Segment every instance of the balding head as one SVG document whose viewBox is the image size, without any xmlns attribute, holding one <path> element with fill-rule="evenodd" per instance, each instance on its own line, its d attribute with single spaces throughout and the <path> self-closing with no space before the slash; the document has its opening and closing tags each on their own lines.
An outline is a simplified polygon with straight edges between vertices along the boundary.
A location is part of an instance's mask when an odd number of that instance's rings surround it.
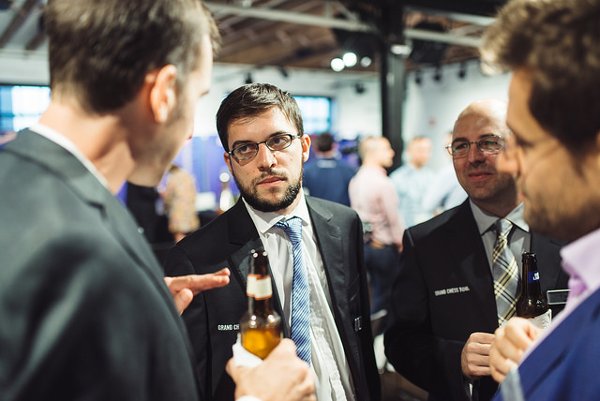
<svg viewBox="0 0 600 401">
<path fill-rule="evenodd" d="M 496 99 L 487 99 L 485 100 L 478 100 L 468 105 L 459 115 L 455 123 L 453 131 L 453 138 L 454 138 L 461 133 L 456 131 L 459 131 L 462 124 L 466 119 L 470 119 L 470 124 L 474 124 L 474 128 L 482 128 L 486 126 L 494 126 L 496 130 L 495 134 L 504 137 L 505 137 L 511 133 L 506 124 L 506 119 L 507 103 Z"/>
<path fill-rule="evenodd" d="M 392 167 L 394 152 L 387 138 L 379 136 L 370 136 L 361 140 L 359 147 L 359 153 L 363 165 L 367 165 L 387 168 Z"/>
</svg>

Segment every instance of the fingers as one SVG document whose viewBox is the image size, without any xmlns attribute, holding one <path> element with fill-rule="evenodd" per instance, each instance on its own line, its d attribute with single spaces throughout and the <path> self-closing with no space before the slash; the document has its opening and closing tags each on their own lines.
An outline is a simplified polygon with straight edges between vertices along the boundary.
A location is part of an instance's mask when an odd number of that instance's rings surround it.
<svg viewBox="0 0 600 401">
<path fill-rule="evenodd" d="M 173 299 L 177 310 L 180 315 L 182 314 L 189 305 L 193 299 L 193 293 L 189 289 L 185 288 L 173 295 Z"/>
<path fill-rule="evenodd" d="M 494 335 L 489 333 L 472 333 L 465 344 L 461 353 L 461 367 L 464 375 L 471 378 L 490 375 L 489 356 L 492 343 L 494 339 Z"/>
<path fill-rule="evenodd" d="M 520 318 L 513 318 L 503 327 L 496 330 L 496 337 L 492 345 L 490 352 L 490 368 L 492 377 L 498 382 L 502 382 L 510 370 L 516 368 L 521 361 L 524 354 L 541 332 L 527 320 Z"/>
<path fill-rule="evenodd" d="M 214 273 L 198 275 L 195 274 L 175 277 L 165 277 L 165 282 L 173 295 L 185 288 L 190 290 L 195 295 L 200 292 L 224 286 L 229 284 L 229 280 L 230 272 L 228 268 L 224 268 Z"/>
<path fill-rule="evenodd" d="M 234 359 L 235 358 L 230 358 L 226 365 L 226 371 L 232 378 L 234 382 L 237 382 L 239 377 L 242 375 L 250 368 L 245 366 L 239 365 L 237 365 Z"/>
</svg>

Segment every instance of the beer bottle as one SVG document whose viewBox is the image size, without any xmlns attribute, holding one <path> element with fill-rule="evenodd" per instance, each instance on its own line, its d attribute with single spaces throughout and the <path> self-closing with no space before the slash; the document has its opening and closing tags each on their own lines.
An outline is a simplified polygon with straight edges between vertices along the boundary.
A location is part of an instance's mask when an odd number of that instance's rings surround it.
<svg viewBox="0 0 600 401">
<path fill-rule="evenodd" d="M 272 290 L 271 279 L 269 271 L 269 263 L 266 251 L 262 250 L 252 250 L 252 259 L 250 272 L 247 281 L 248 310 L 242 319 L 240 324 L 241 334 L 241 343 L 244 348 L 253 354 L 263 359 L 279 344 L 282 336 L 281 323 L 281 319 L 278 313 L 274 310 L 272 302 Z"/>
<path fill-rule="evenodd" d="M 537 265 L 537 259 L 535 253 L 527 252 L 523 252 L 522 257 L 522 267 L 521 286 L 516 305 L 516 312 L 517 316 L 530 319 L 537 327 L 544 328 L 550 325 L 551 317 L 547 301 L 545 296 L 542 292 L 539 280 L 539 273 Z"/>
</svg>

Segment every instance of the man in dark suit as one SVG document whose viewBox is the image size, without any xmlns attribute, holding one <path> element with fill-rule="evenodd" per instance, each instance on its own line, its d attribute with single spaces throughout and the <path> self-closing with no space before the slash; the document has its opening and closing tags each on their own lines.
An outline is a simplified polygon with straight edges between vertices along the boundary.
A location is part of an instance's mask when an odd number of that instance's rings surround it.
<svg viewBox="0 0 600 401">
<path fill-rule="evenodd" d="M 199 400 L 198 387 L 186 331 L 171 296 L 182 310 L 196 291 L 228 284 L 228 270 L 200 277 L 166 278 L 167 288 L 159 265 L 132 218 L 113 195 L 129 177 L 141 185 L 154 186 L 191 131 L 196 100 L 208 91 L 212 66 L 213 44 L 217 34 L 214 23 L 201 3 L 183 0 L 130 1 L 52 0 L 45 9 L 45 23 L 48 34 L 52 99 L 37 124 L 0 149 L 0 268 L 0 392 L 2 400 Z M 307 366 L 294 358 L 294 349 L 289 343 L 275 353 L 279 357 L 252 371 L 230 370 L 242 386 L 237 395 L 252 395 L 275 401 L 296 393 L 295 400 L 313 399 Z M 279 387 L 282 393 L 271 396 L 263 387 Z M 296 378 L 281 376 L 283 368 Z M 300 390 L 296 384 L 305 382 L 309 385 Z M 262 373 L 262 382 L 256 382 L 256 373 Z"/>
<path fill-rule="evenodd" d="M 379 382 L 375 363 L 370 325 L 367 285 L 362 252 L 362 225 L 356 213 L 347 207 L 327 201 L 303 196 L 302 190 L 302 167 L 309 155 L 310 137 L 304 134 L 301 116 L 296 101 L 287 93 L 269 84 L 249 84 L 236 89 L 222 103 L 217 114 L 217 128 L 225 151 L 224 158 L 243 196 L 234 207 L 200 230 L 178 243 L 167 258 L 167 273 L 173 275 L 215 271 L 226 265 L 232 270 L 232 285 L 214 292 L 202 294 L 194 300 L 183 316 L 191 337 L 201 384 L 206 400 L 232 400 L 233 383 L 223 372 L 226 360 L 231 357 L 240 319 L 247 308 L 245 290 L 251 249 L 265 248 L 269 256 L 276 308 L 283 320 L 285 336 L 295 337 L 297 317 L 294 308 L 297 301 L 291 284 L 304 276 L 308 281 L 310 305 L 307 320 L 300 329 L 309 329 L 307 357 L 316 376 L 318 400 L 339 399 L 367 401 L 379 399 Z M 292 245 L 287 233 L 276 225 L 283 221 L 290 223 L 301 220 L 301 259 L 304 265 L 298 268 L 292 260 Z M 210 248 L 210 253 L 198 251 Z"/>
<path fill-rule="evenodd" d="M 488 100 L 473 103 L 462 112 L 455 123 L 450 151 L 458 180 L 469 196 L 463 204 L 419 225 L 405 230 L 403 262 L 393 291 L 391 324 L 385 335 L 385 353 L 397 371 L 416 384 L 428 391 L 430 400 L 490 400 L 498 385 L 490 378 L 489 349 L 494 338 L 493 331 L 514 312 L 521 252 L 530 250 L 537 254 L 540 272 L 542 290 L 566 288 L 567 276 L 560 270 L 558 253 L 560 244 L 530 231 L 522 218 L 523 206 L 519 203 L 512 175 L 498 172 L 495 167 L 495 160 L 504 143 L 504 138 L 510 133 L 504 122 L 506 106 L 503 102 Z M 510 280 L 514 287 L 506 286 L 506 292 L 499 290 L 499 280 L 495 281 L 498 258 L 495 227 L 501 219 L 510 222 L 508 238 L 508 254 L 513 256 L 507 265 L 514 274 Z"/>
</svg>

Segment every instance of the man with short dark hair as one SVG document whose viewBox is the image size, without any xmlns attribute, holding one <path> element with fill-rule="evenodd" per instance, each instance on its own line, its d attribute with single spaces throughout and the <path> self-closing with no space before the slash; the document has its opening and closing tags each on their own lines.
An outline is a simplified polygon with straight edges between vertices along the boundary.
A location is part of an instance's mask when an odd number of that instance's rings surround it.
<svg viewBox="0 0 600 401">
<path fill-rule="evenodd" d="M 355 173 L 355 169 L 350 166 L 337 155 L 337 144 L 333 136 L 327 132 L 319 134 L 316 138 L 316 148 L 315 150 L 316 160 L 305 164 L 303 176 L 303 185 L 308 191 L 310 196 L 328 200 L 350 206 L 350 202 L 348 194 L 348 186 L 351 179 Z"/>
<path fill-rule="evenodd" d="M 183 315 L 192 339 L 201 384 L 206 400 L 230 401 L 233 395 L 233 384 L 222 371 L 238 335 L 240 319 L 247 309 L 246 280 L 250 263 L 250 250 L 264 248 L 268 253 L 272 277 L 275 308 L 282 317 L 284 335 L 292 338 L 298 347 L 298 354 L 309 363 L 316 377 L 317 397 L 320 401 L 337 400 L 379 400 L 379 381 L 374 359 L 373 342 L 370 325 L 367 285 L 362 253 L 362 226 L 356 213 L 349 208 L 329 201 L 304 196 L 302 189 L 302 168 L 309 155 L 310 137 L 304 133 L 302 119 L 297 103 L 289 94 L 272 85 L 256 83 L 239 87 L 224 99 L 217 113 L 217 129 L 225 151 L 224 158 L 242 196 L 237 204 L 206 226 L 178 243 L 167 258 L 167 272 L 172 275 L 209 272 L 228 266 L 232 271 L 232 284 L 216 291 L 200 294 Z"/>
<path fill-rule="evenodd" d="M 482 54 L 487 63 L 513 71 L 510 87 L 507 122 L 515 134 L 498 168 L 514 175 L 525 206 L 525 218 L 533 229 L 571 242 L 561 250 L 563 268 L 570 276 L 569 283 L 570 293 L 564 313 L 543 333 L 526 320 L 515 318 L 498 330 L 490 354 L 491 373 L 496 380 L 503 381 L 497 400 L 597 400 L 600 389 L 597 373 L 600 350 L 598 339 L 600 335 L 600 254 L 600 90 L 600 48 L 597 43 L 599 34 L 600 0 L 514 0 L 500 11 L 498 18 L 486 34 Z"/>
<path fill-rule="evenodd" d="M 162 270 L 132 218 L 114 195 L 128 178 L 140 185 L 155 186 L 187 137 L 191 135 L 196 100 L 209 91 L 213 54 L 218 36 L 213 20 L 200 1 L 192 0 L 79 0 L 49 0 L 44 15 L 49 41 L 49 58 L 52 94 L 51 103 L 37 123 L 0 148 L 0 191 L 3 201 L 0 216 L 0 388 L 1 400 L 199 400 L 199 394 L 186 332 L 178 312 L 190 302 L 194 293 L 228 284 L 229 270 L 211 271 L 206 275 L 163 279 Z M 250 395 L 268 400 L 314 400 L 313 387 L 306 364 L 294 357 L 294 346 L 287 342 L 263 364 L 251 370 L 229 369 L 240 385 L 238 397 Z"/>
</svg>

